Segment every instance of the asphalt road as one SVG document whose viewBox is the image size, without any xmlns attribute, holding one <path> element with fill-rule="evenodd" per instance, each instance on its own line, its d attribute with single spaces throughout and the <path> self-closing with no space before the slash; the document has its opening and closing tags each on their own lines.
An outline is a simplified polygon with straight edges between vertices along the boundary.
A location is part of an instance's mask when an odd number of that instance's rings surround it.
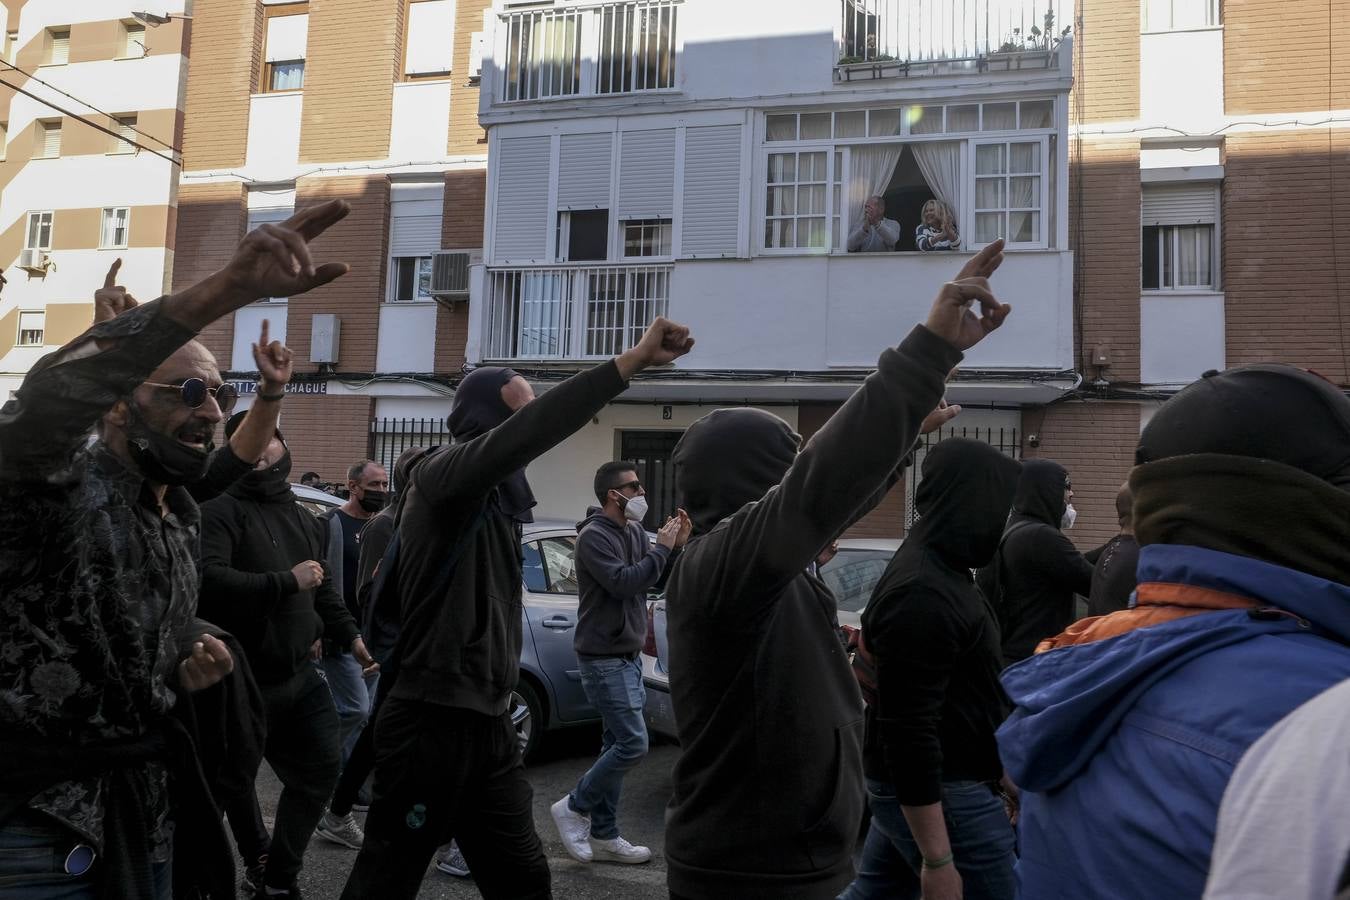
<svg viewBox="0 0 1350 900">
<path fill-rule="evenodd" d="M 580 864 L 564 853 L 548 807 L 572 788 L 598 752 L 600 741 L 599 727 L 557 731 L 543 747 L 541 757 L 528 768 L 534 791 L 534 819 L 551 868 L 554 896 L 560 900 L 667 900 L 666 870 L 662 847 L 664 828 L 664 809 L 671 791 L 671 772 L 680 750 L 670 744 L 654 744 L 647 759 L 626 777 L 619 813 L 622 832 L 631 842 L 651 847 L 654 859 L 644 865 Z M 306 900 L 327 900 L 339 897 L 357 852 L 315 837 L 310 845 L 299 884 Z M 446 876 L 429 867 L 419 897 L 423 900 L 455 900 L 480 897 L 471 880 Z M 256 784 L 267 825 L 271 826 L 280 786 L 265 763 Z"/>
</svg>

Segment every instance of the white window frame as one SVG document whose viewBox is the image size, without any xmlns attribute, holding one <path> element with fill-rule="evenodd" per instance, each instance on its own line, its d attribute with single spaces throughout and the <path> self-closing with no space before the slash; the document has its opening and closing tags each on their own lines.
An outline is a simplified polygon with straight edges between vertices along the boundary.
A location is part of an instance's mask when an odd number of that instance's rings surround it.
<svg viewBox="0 0 1350 900">
<path fill-rule="evenodd" d="M 772 256 L 824 255 L 831 252 L 831 223 L 834 184 L 835 144 L 821 140 L 817 142 L 776 142 L 760 154 L 761 170 L 757 188 L 757 228 L 755 244 L 758 254 Z M 789 216 L 782 215 L 770 216 L 766 205 L 770 187 L 769 176 L 770 156 L 788 154 L 796 154 L 796 171 L 800 173 L 800 154 L 821 153 L 825 158 L 825 196 L 823 208 L 819 215 L 800 215 L 794 197 L 794 212 Z M 796 222 L 802 219 L 824 218 L 825 245 L 820 247 L 807 247 L 795 246 Z M 767 241 L 769 220 L 788 220 L 794 220 L 794 247 L 769 246 Z M 794 180 L 791 184 L 799 188 L 803 184 L 816 185 L 822 182 Z"/>
<path fill-rule="evenodd" d="M 1221 245 L 1218 222 L 1195 222 L 1190 223 L 1172 223 L 1160 225 L 1141 225 L 1141 243 L 1143 229 L 1148 228 L 1170 229 L 1170 232 L 1160 230 L 1158 237 L 1158 287 L 1143 287 L 1143 255 L 1141 251 L 1141 294 L 1148 295 L 1221 293 L 1220 280 Z M 1173 265 L 1174 282 L 1177 275 L 1181 236 L 1175 229 L 1209 227 L 1211 231 L 1209 259 L 1210 281 L 1204 284 L 1165 284 L 1163 274 L 1163 243 L 1170 237 Z"/>
<path fill-rule="evenodd" d="M 121 137 L 113 138 L 113 148 L 109 150 L 107 155 L 114 155 L 135 154 L 139 148 L 134 144 L 139 114 L 133 113 L 112 116 L 112 129 L 122 135 Z"/>
<path fill-rule="evenodd" d="M 966 224 L 962 231 L 963 244 L 970 249 L 977 250 L 989 242 L 979 242 L 977 235 L 976 187 L 977 175 L 977 155 L 979 146 L 1035 143 L 1039 145 L 1039 171 L 1035 173 L 1003 173 L 1006 189 L 1004 212 L 1005 218 L 1013 211 L 1023 211 L 1030 208 L 1011 207 L 1011 178 L 1021 175 L 1034 175 L 1040 179 L 1039 208 L 1039 240 L 1027 242 L 1016 242 L 1005 239 L 1007 249 L 1045 249 L 1049 247 L 1049 145 L 1049 135 L 1014 136 L 1004 132 L 1005 136 L 997 138 L 979 138 L 971 140 L 964 182 L 967 194 L 961 205 L 965 208 Z M 1010 164 L 1011 150 L 1006 154 Z"/>
<path fill-rule="evenodd" d="M 622 252 L 622 246 L 617 251 L 614 246 L 616 242 L 616 220 L 613 207 L 597 207 L 593 208 L 561 208 L 556 211 L 554 234 L 555 245 L 551 249 L 551 257 L 554 263 L 565 264 L 574 262 L 579 265 L 598 265 L 619 259 Z M 572 214 L 579 212 L 602 212 L 606 212 L 606 258 L 602 260 L 579 260 L 575 261 L 570 259 L 570 237 Z"/>
<path fill-rule="evenodd" d="M 33 347 L 39 347 L 45 345 L 45 310 L 37 310 L 33 311 L 19 311 L 15 343 L 16 346 Z M 24 340 L 25 333 L 30 334 L 36 334 L 36 339 Z M 38 328 L 32 327 L 33 317 L 37 317 Z M 25 317 L 29 317 L 28 328 L 25 328 Z"/>
<path fill-rule="evenodd" d="M 427 254 L 391 256 L 389 264 L 389 280 L 386 298 L 386 302 L 393 304 L 406 305 L 418 303 L 430 303 L 436 299 L 429 293 L 423 295 L 420 290 L 422 262 L 425 261 L 428 286 L 432 276 L 433 254 Z M 399 260 L 418 260 L 415 276 L 414 287 L 415 296 L 406 299 L 397 297 L 398 289 Z"/>
<path fill-rule="evenodd" d="M 1165 33 L 1181 31 L 1198 31 L 1222 27 L 1222 7 L 1221 0 L 1140 0 L 1140 23 L 1141 33 Z M 1176 5 L 1186 3 L 1204 4 L 1206 23 L 1199 25 L 1175 26 L 1176 17 Z M 1168 5 L 1169 16 L 1166 24 L 1151 22 L 1148 9 L 1152 3 L 1164 3 Z"/>
<path fill-rule="evenodd" d="M 37 211 L 28 211 L 24 238 L 25 242 L 24 249 L 36 250 L 50 252 L 52 248 L 54 229 L 54 212 L 50 210 L 41 210 Z M 39 235 L 43 226 L 40 221 L 44 216 L 47 220 L 45 226 L 47 233 L 47 239 L 45 244 L 40 241 L 35 244 L 30 244 L 33 227 L 34 216 L 39 219 Z"/>
<path fill-rule="evenodd" d="M 672 261 L 674 257 L 674 217 L 646 217 L 619 220 L 616 232 L 617 250 L 611 254 L 615 259 L 648 262 Z M 666 229 L 667 235 L 665 243 L 667 253 L 635 256 L 627 254 L 627 230 L 630 225 L 645 228 L 653 227 Z M 645 223 L 658 223 L 653 225 Z"/>
<path fill-rule="evenodd" d="M 106 207 L 102 209 L 100 228 L 100 249 L 126 249 L 129 244 L 130 218 L 130 207 L 122 206 L 120 207 Z M 121 242 L 116 241 L 115 236 L 118 229 L 116 218 L 119 212 L 123 215 L 121 227 L 123 233 Z"/>
</svg>

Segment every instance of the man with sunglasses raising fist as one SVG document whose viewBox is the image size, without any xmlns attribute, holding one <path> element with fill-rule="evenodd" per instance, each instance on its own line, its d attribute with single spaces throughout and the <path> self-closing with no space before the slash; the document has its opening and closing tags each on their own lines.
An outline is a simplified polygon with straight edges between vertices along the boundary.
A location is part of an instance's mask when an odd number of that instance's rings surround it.
<svg viewBox="0 0 1350 900">
<path fill-rule="evenodd" d="M 225 268 L 179 293 L 122 310 L 35 364 L 15 398 L 0 409 L 0 671 L 0 755 L 0 874 L 8 897 L 167 898 L 197 889 L 206 897 L 232 897 L 235 890 L 230 850 L 186 733 L 167 714 L 180 695 L 214 685 L 234 666 L 223 644 L 191 629 L 198 593 L 199 511 L 184 486 L 208 471 L 211 433 L 232 404 L 210 353 L 192 338 L 211 322 L 262 297 L 299 295 L 345 274 L 345 263 L 313 264 L 307 244 L 348 214 L 347 203 L 333 200 L 247 234 Z"/>
</svg>

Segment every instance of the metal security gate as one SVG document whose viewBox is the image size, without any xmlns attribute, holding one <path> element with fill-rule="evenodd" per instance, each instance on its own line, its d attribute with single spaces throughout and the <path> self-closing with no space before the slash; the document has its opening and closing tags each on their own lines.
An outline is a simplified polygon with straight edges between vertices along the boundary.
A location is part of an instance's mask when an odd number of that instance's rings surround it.
<svg viewBox="0 0 1350 900">
<path fill-rule="evenodd" d="M 906 533 L 912 527 L 916 518 L 915 497 L 918 485 L 921 480 L 921 466 L 928 450 L 942 440 L 957 437 L 986 442 L 1013 459 L 1021 459 L 1020 433 L 1016 427 L 969 427 L 954 426 L 942 428 L 931 434 L 922 436 L 912 465 L 905 477 L 905 527 Z"/>
<path fill-rule="evenodd" d="M 620 457 L 635 464 L 649 503 L 649 509 L 643 524 L 650 531 L 656 531 L 676 510 L 674 473 L 672 461 L 673 450 L 684 433 L 680 431 L 622 431 Z"/>
<path fill-rule="evenodd" d="M 384 466 L 392 481 L 394 477 L 394 464 L 403 451 L 416 446 L 427 448 L 450 442 L 450 435 L 444 419 L 426 418 L 383 418 L 374 420 L 371 426 L 373 450 L 372 458 Z M 400 486 L 394 485 L 395 491 Z"/>
</svg>

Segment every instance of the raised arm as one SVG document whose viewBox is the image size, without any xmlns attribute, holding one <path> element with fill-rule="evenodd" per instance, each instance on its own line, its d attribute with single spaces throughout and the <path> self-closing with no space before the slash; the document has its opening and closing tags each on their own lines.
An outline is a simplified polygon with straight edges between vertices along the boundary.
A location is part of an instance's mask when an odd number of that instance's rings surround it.
<svg viewBox="0 0 1350 900">
<path fill-rule="evenodd" d="M 995 242 L 967 262 L 955 280 L 942 285 L 925 326 L 916 327 L 900 346 L 883 352 L 877 369 L 802 450 L 778 486 L 734 516 L 725 539 L 743 550 L 733 571 L 724 572 L 725 598 L 773 597 L 778 588 L 807 567 L 824 546 L 880 497 L 880 490 L 916 442 L 923 421 L 940 405 L 946 377 L 965 351 L 1001 325 L 1011 308 L 995 300 L 987 280 L 1002 260 L 1002 242 Z M 971 312 L 971 303 L 979 303 L 982 315 Z"/>
<path fill-rule="evenodd" d="M 620 597 L 632 597 L 655 586 L 661 578 L 672 551 L 668 546 L 658 543 L 639 559 L 630 565 L 614 553 L 610 545 L 592 528 L 582 529 L 577 539 L 576 556 L 577 563 L 610 595 Z"/>
</svg>

